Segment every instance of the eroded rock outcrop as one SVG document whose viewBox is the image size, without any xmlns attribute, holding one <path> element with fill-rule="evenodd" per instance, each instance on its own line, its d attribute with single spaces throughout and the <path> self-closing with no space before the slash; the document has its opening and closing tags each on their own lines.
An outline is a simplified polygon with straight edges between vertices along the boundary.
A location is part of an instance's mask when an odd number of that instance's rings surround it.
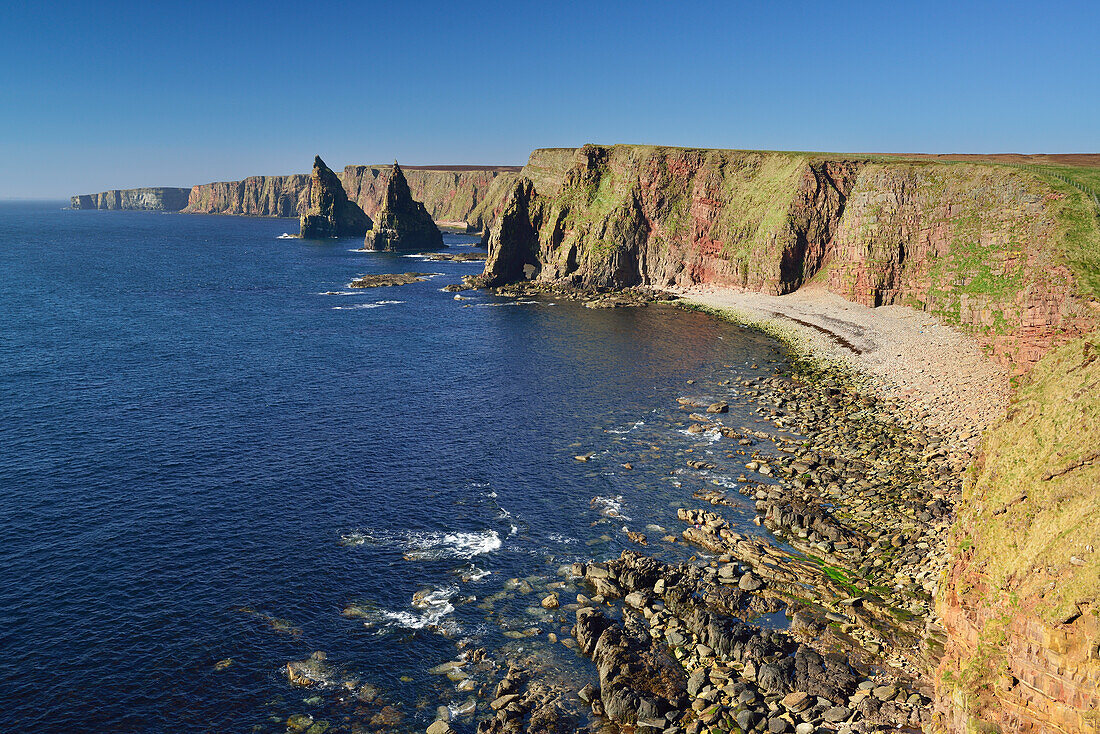
<svg viewBox="0 0 1100 734">
<path fill-rule="evenodd" d="M 148 187 L 143 188 L 120 190 L 111 190 L 95 194 L 80 195 L 71 197 L 71 208 L 78 209 L 130 210 L 157 211 L 180 211 L 187 205 L 190 189 L 170 187 Z"/>
<path fill-rule="evenodd" d="M 511 185 L 518 176 L 519 167 L 499 166 L 404 166 L 402 170 L 414 199 L 422 202 L 435 221 L 463 228 L 468 226 L 479 232 L 491 222 L 501 207 Z M 308 173 L 280 176 L 255 176 L 239 181 L 209 183 L 192 187 L 184 211 L 190 213 L 288 217 L 298 217 L 308 209 Z M 348 165 L 338 175 L 350 200 L 358 204 L 368 216 L 374 217 L 382 206 L 392 169 L 391 165 Z"/>
<path fill-rule="evenodd" d="M 413 198 L 407 182 L 399 165 L 394 162 L 381 208 L 376 215 L 373 225 L 365 234 L 364 249 L 378 251 L 417 251 L 444 247 L 441 233 L 422 203 Z"/>
<path fill-rule="evenodd" d="M 300 218 L 300 237 L 313 239 L 337 237 L 362 236 L 371 228 L 371 220 L 358 205 L 348 200 L 347 195 L 339 179 L 333 171 L 327 167 L 318 155 L 315 159 L 308 190 L 309 206 Z"/>
</svg>

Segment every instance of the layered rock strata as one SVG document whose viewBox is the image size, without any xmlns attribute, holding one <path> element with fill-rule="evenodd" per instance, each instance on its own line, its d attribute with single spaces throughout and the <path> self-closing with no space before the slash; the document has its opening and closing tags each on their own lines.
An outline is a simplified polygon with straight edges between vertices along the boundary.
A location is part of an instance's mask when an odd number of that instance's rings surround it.
<svg viewBox="0 0 1100 734">
<path fill-rule="evenodd" d="M 300 218 L 300 237 L 313 239 L 338 237 L 363 236 L 370 228 L 372 224 L 371 220 L 358 205 L 348 200 L 347 195 L 335 173 L 328 168 L 318 155 L 315 159 L 308 190 L 309 206 Z"/>
<path fill-rule="evenodd" d="M 441 233 L 422 203 L 414 199 L 400 166 L 394 162 L 381 207 L 375 216 L 374 223 L 365 234 L 364 249 L 378 251 L 417 251 L 444 247 Z"/>
<path fill-rule="evenodd" d="M 432 218 L 460 229 L 468 227 L 480 231 L 490 222 L 501 205 L 511 183 L 518 175 L 519 167 L 495 166 L 436 166 L 406 167 L 403 172 L 413 197 L 424 204 Z M 195 213 L 288 217 L 300 216 L 308 206 L 307 190 L 309 175 L 256 176 L 233 182 L 217 182 L 195 186 L 190 191 L 185 213 Z M 391 165 L 348 165 L 338 175 L 350 199 L 372 217 L 381 209 L 392 170 Z"/>
<path fill-rule="evenodd" d="M 537 151 L 508 192 L 485 241 L 490 250 L 482 283 L 490 286 L 527 279 L 593 287 L 718 285 L 777 294 L 789 293 L 812 280 L 849 299 L 869 306 L 903 304 L 935 313 L 978 334 L 1003 361 L 1028 367 L 1050 348 L 1088 331 L 1098 318 L 1062 253 L 1068 209 L 1082 203 L 1072 188 L 1019 169 L 994 165 L 834 158 L 799 154 L 590 145 L 576 150 Z"/>
<path fill-rule="evenodd" d="M 188 204 L 189 189 L 170 187 L 149 187 L 134 189 L 105 191 L 100 193 L 75 196 L 71 197 L 71 208 L 77 209 L 168 211 L 181 211 Z"/>
<path fill-rule="evenodd" d="M 308 209 L 310 174 L 294 174 L 282 176 L 253 176 L 239 181 L 210 183 L 192 187 L 184 213 L 193 213 L 283 217 L 298 217 Z"/>
</svg>

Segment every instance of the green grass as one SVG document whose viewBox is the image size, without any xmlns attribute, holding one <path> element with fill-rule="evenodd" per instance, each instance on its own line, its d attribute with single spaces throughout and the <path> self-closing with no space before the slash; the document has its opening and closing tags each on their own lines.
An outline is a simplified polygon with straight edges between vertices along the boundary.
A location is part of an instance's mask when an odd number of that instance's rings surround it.
<svg viewBox="0 0 1100 734">
<path fill-rule="evenodd" d="M 1040 362 L 1022 384 L 1004 422 L 988 433 L 973 479 L 967 482 L 954 542 L 956 551 L 972 553 L 970 565 L 988 580 L 991 602 L 1011 607 L 1024 606 L 1050 624 L 1072 615 L 1079 605 L 1096 605 L 1100 596 L 1100 476 L 1100 458 L 1093 458 L 1100 445 L 1096 439 L 1100 418 L 1100 330 L 1055 350 Z M 1083 566 L 1070 561 L 1077 557 Z"/>
</svg>

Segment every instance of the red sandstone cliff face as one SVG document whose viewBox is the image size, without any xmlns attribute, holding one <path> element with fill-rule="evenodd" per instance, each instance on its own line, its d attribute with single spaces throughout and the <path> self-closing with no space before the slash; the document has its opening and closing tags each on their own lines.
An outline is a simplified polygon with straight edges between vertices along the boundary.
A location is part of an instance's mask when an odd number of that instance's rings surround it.
<svg viewBox="0 0 1100 734">
<path fill-rule="evenodd" d="M 903 304 L 934 312 L 979 334 L 998 358 L 1025 370 L 1051 348 L 1086 333 L 1097 319 L 1061 254 L 1060 238 L 1065 236 L 1054 209 L 1061 197 L 1042 181 L 1016 169 L 968 164 L 897 163 L 865 165 L 860 172 L 833 242 L 826 281 L 830 289 L 863 305 Z"/>
<path fill-rule="evenodd" d="M 857 164 L 843 161 L 813 161 L 804 156 L 628 146 L 587 146 L 570 153 L 570 163 L 562 166 L 563 150 L 546 166 L 536 151 L 529 169 L 539 182 L 513 188 L 507 210 L 526 213 L 525 223 L 514 215 L 491 231 L 486 276 L 492 283 L 515 279 L 517 232 L 536 232 L 537 246 L 527 241 L 520 245 L 525 270 L 538 280 L 564 280 L 582 286 L 615 287 L 639 285 L 665 286 L 712 283 L 785 294 L 814 276 L 826 259 L 826 247 L 839 221 L 848 188 L 853 184 Z"/>
<path fill-rule="evenodd" d="M 982 453 L 968 477 L 952 534 L 953 562 L 942 584 L 937 610 L 948 637 L 936 677 L 937 705 L 943 727 L 952 732 L 991 731 L 1014 732 L 1100 732 L 1100 552 L 1100 390 L 1100 329 L 1048 353 L 1022 381 L 1003 422 L 990 430 L 983 441 Z"/>
<path fill-rule="evenodd" d="M 502 210 L 512 214 L 489 231 L 485 282 L 499 283 L 526 278 L 598 287 L 719 285 L 778 294 L 790 292 L 815 279 L 846 298 L 871 306 L 902 304 L 929 311 L 978 334 L 1001 360 L 1024 371 L 1048 350 L 1088 331 L 1100 315 L 1075 279 L 1060 249 L 1066 228 L 1058 216 L 1065 194 L 1030 173 L 1007 167 L 964 163 L 890 162 L 827 159 L 810 155 L 622 146 L 588 146 L 575 150 L 536 151 L 522 175 L 531 185 L 512 186 Z"/>
<path fill-rule="evenodd" d="M 937 708 L 942 726 L 949 732 L 995 731 L 1028 733 L 1095 734 L 1100 731 L 1100 619 L 1090 612 L 1063 623 L 1046 624 L 1025 610 L 987 600 L 992 591 L 978 577 L 968 573 L 965 556 L 955 561 L 948 592 L 940 608 L 941 622 L 948 635 L 947 654 L 940 665 Z M 970 583 L 960 584 L 962 576 L 970 575 Z M 968 589 L 964 595 L 958 591 L 961 585 Z"/>
</svg>

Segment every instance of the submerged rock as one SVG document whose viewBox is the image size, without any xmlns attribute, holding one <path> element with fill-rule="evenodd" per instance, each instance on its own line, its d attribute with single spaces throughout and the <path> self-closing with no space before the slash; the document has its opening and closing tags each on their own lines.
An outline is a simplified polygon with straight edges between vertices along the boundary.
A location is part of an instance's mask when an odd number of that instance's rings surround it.
<svg viewBox="0 0 1100 734">
<path fill-rule="evenodd" d="M 399 165 L 395 162 L 388 182 L 384 200 L 373 225 L 365 234 L 363 250 L 382 251 L 414 251 L 444 247 L 442 234 L 422 203 L 413 198 L 404 175 Z"/>
<path fill-rule="evenodd" d="M 349 200 L 341 182 L 334 172 L 326 165 L 320 157 L 316 155 L 309 185 L 309 206 L 300 218 L 300 237 L 307 239 L 314 239 L 350 236 L 363 236 L 371 226 L 371 220 L 358 205 Z"/>
</svg>

